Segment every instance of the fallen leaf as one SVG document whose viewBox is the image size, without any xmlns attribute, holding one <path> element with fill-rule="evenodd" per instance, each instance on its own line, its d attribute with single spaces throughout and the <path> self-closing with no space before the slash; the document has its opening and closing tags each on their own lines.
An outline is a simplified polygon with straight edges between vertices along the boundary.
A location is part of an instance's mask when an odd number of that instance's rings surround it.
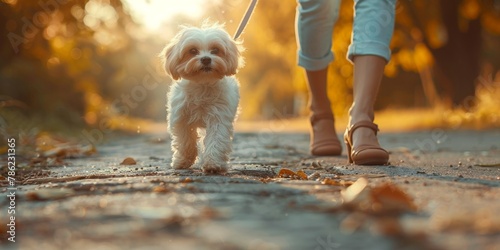
<svg viewBox="0 0 500 250">
<path fill-rule="evenodd" d="M 26 195 L 27 200 L 36 201 L 55 200 L 65 198 L 70 196 L 74 194 L 74 190 L 66 188 L 62 188 L 60 189 L 41 189 L 33 191 L 28 192 Z"/>
<path fill-rule="evenodd" d="M 190 177 L 186 177 L 185 179 L 180 180 L 180 183 L 190 183 L 194 182 Z"/>
<path fill-rule="evenodd" d="M 341 195 L 343 199 L 344 203 L 348 204 L 359 205 L 356 203 L 364 202 L 362 201 L 367 201 L 369 198 L 369 194 L 368 181 L 364 178 L 359 178 L 359 179 L 346 189 L 341 191 Z"/>
<path fill-rule="evenodd" d="M 342 207 L 350 212 L 348 217 L 343 220 L 340 229 L 347 232 L 353 232 L 367 225 L 373 231 L 384 236 L 397 237 L 409 237 L 402 224 L 400 215 L 405 212 L 416 211 L 416 206 L 410 196 L 398 187 L 392 183 L 383 183 L 373 187 L 368 185 L 368 180 L 364 178 L 360 178 L 346 189 L 340 192 L 344 202 Z M 335 182 L 340 184 L 340 181 Z"/>
<path fill-rule="evenodd" d="M 85 156 L 89 156 L 97 152 L 94 146 L 90 145 L 83 146 L 74 144 L 74 145 L 66 143 L 65 144 L 55 145 L 50 149 L 43 152 L 43 156 L 46 157 L 52 157 L 69 158 L 73 158 Z"/>
<path fill-rule="evenodd" d="M 39 152 L 42 157 L 53 158 L 51 157 L 66 158 L 71 158 L 87 156 L 91 155 L 97 152 L 96 148 L 92 145 L 82 145 L 65 139 L 65 138 L 47 133 L 44 132 L 37 135 L 36 140 L 35 138 L 36 151 Z"/>
<path fill-rule="evenodd" d="M 279 179 L 280 178 L 285 178 L 293 176 L 297 175 L 296 174 L 295 172 L 291 170 L 286 168 L 281 168 L 278 174 Z"/>
<path fill-rule="evenodd" d="M 296 172 L 286 168 L 282 168 L 279 172 L 277 177 L 280 178 L 290 178 L 295 179 L 306 180 L 308 179 L 307 175 L 303 170 L 299 170 Z"/>
<path fill-rule="evenodd" d="M 121 165 L 136 165 L 137 163 L 133 158 L 129 157 L 125 158 L 120 164 Z"/>
<path fill-rule="evenodd" d="M 303 180 L 307 180 L 308 178 L 307 174 L 304 174 L 306 173 L 302 170 L 298 170 L 296 173 L 296 174 L 299 178 Z"/>
<path fill-rule="evenodd" d="M 371 188 L 368 185 L 368 181 L 363 178 L 359 178 L 356 182 L 346 189 L 341 191 L 341 194 L 345 205 L 355 210 L 370 213 L 384 214 L 385 213 L 393 213 L 412 212 L 418 210 L 412 198 L 397 186 L 391 183 L 385 183 Z"/>
<path fill-rule="evenodd" d="M 371 189 L 371 198 L 374 203 L 372 207 L 374 210 L 395 211 L 401 212 L 412 211 L 416 211 L 417 209 L 411 197 L 397 186 L 391 183 L 385 183 L 381 185 Z"/>
<path fill-rule="evenodd" d="M 355 182 L 343 180 L 336 180 L 329 178 L 325 178 L 321 183 L 325 185 L 339 186 L 343 186 L 346 187 L 350 186 Z"/>
<path fill-rule="evenodd" d="M 169 193 L 171 190 L 168 188 L 162 185 L 160 186 L 156 186 L 151 190 L 155 193 Z"/>
<path fill-rule="evenodd" d="M 186 189 L 193 193 L 196 193 L 200 191 L 197 187 L 193 186 L 187 186 Z"/>
<path fill-rule="evenodd" d="M 221 216 L 220 212 L 215 209 L 211 207 L 206 207 L 201 210 L 199 215 L 201 219 L 213 219 L 221 217 Z"/>
</svg>

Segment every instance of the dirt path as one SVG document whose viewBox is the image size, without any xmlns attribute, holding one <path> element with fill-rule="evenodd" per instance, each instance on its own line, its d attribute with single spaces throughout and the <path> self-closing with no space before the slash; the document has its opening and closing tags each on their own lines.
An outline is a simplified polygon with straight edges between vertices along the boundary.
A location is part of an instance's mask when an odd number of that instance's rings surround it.
<svg viewBox="0 0 500 250">
<path fill-rule="evenodd" d="M 168 141 L 160 136 L 150 135 L 117 138 L 97 147 L 98 155 L 84 158 L 68 160 L 66 165 L 51 169 L 48 176 L 35 176 L 18 186 L 16 197 L 16 243 L 8 242 L 6 233 L 0 241 L 0 249 L 500 249 L 500 131 L 474 132 L 458 132 L 435 130 L 425 132 L 386 134 L 380 134 L 381 143 L 391 152 L 391 165 L 370 167 L 349 165 L 345 155 L 338 157 L 313 158 L 308 155 L 308 134 L 256 133 L 240 133 L 235 136 L 231 170 L 224 176 L 205 176 L 198 170 L 173 170 L 168 168 L 171 158 Z M 359 203 L 346 203 L 345 189 L 361 178 L 367 179 L 370 199 L 388 198 L 375 195 L 375 190 L 384 185 L 389 185 L 409 196 L 416 210 L 397 207 L 401 198 L 395 198 L 397 212 L 377 208 L 367 196 L 357 196 Z M 1 219 L 3 226 L 8 222 L 9 191 L 4 182 Z M 307 175 L 307 179 L 277 175 L 284 167 L 296 173 L 299 169 Z M 137 165 L 119 165 L 128 156 L 136 161 Z"/>
</svg>

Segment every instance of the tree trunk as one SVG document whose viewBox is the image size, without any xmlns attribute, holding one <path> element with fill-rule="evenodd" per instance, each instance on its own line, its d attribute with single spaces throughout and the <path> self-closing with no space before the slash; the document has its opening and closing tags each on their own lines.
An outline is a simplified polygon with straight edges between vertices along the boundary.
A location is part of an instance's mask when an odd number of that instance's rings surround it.
<svg viewBox="0 0 500 250">
<path fill-rule="evenodd" d="M 481 30 L 481 24 L 479 19 L 469 21 L 466 29 L 461 30 L 459 26 L 459 9 L 460 1 L 452 0 L 441 0 L 440 11 L 442 20 L 447 32 L 447 41 L 445 45 L 439 48 L 431 49 L 435 59 L 436 65 L 437 83 L 442 85 L 444 89 L 446 98 L 453 106 L 468 109 L 472 107 L 475 94 L 475 82 L 480 72 Z"/>
</svg>

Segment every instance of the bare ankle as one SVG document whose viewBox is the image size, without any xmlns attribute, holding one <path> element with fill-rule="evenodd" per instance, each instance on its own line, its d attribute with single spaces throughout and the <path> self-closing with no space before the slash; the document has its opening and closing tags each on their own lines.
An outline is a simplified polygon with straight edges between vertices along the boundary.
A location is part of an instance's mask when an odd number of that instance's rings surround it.
<svg viewBox="0 0 500 250">
<path fill-rule="evenodd" d="M 349 126 L 351 126 L 359 122 L 364 121 L 368 121 L 373 122 L 374 118 L 374 116 L 373 111 L 369 111 L 358 109 L 353 105 L 350 109 L 349 112 Z"/>
<path fill-rule="evenodd" d="M 316 115 L 331 115 L 333 114 L 331 109 L 329 105 L 310 105 L 310 110 L 311 114 Z"/>
<path fill-rule="evenodd" d="M 350 114 L 349 121 L 349 126 L 351 126 L 359 122 L 364 121 L 368 121 L 373 122 L 373 117 L 367 114 Z"/>
</svg>

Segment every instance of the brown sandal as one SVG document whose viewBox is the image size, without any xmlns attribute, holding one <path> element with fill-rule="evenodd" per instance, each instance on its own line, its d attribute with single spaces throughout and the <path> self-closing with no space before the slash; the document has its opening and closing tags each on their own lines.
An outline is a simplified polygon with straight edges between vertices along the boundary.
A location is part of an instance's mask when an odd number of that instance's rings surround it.
<svg viewBox="0 0 500 250">
<path fill-rule="evenodd" d="M 378 131 L 379 131 L 378 127 L 375 123 L 367 121 L 362 121 L 353 125 L 347 129 L 344 135 L 344 139 L 347 149 L 349 163 L 353 163 L 359 165 L 384 165 L 388 163 L 389 157 L 389 153 L 381 147 L 374 145 L 365 145 L 367 144 L 360 145 L 353 149 L 352 136 L 355 130 L 361 127 L 369 128 L 374 131 L 376 137 Z"/>
<path fill-rule="evenodd" d="M 310 118 L 311 125 L 310 150 L 311 155 L 320 156 L 339 156 L 342 151 L 342 147 L 340 142 L 335 132 L 334 119 L 333 115 L 331 114 L 316 115 L 312 115 Z M 319 137 L 320 133 L 323 137 Z M 326 131 L 329 134 L 325 134 Z"/>
</svg>

